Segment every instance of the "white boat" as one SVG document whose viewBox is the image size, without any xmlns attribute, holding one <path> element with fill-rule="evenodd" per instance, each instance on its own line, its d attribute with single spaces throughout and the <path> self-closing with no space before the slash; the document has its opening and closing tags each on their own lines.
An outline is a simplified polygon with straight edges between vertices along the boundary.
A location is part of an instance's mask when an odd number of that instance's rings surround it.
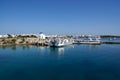
<svg viewBox="0 0 120 80">
<path fill-rule="evenodd" d="M 101 37 L 89 37 L 88 40 L 84 40 L 79 43 L 83 44 L 100 44 L 101 43 L 100 38 Z"/>
<path fill-rule="evenodd" d="M 59 39 L 61 38 L 57 39 L 50 40 L 48 45 L 51 47 L 60 47 L 73 44 L 73 40 L 71 39 Z"/>
</svg>

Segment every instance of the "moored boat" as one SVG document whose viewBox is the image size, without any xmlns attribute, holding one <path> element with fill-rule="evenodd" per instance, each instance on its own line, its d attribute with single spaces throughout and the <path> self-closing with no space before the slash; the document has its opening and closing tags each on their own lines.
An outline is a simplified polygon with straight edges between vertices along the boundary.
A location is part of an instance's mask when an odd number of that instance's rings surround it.
<svg viewBox="0 0 120 80">
<path fill-rule="evenodd" d="M 62 39 L 58 38 L 60 39 L 54 39 L 50 40 L 48 45 L 51 47 L 60 47 L 69 45 L 73 44 L 73 40 L 71 39 Z"/>
<path fill-rule="evenodd" d="M 100 44 L 101 43 L 100 38 L 101 37 L 88 37 L 88 39 L 86 40 L 80 41 L 81 44 Z"/>
</svg>

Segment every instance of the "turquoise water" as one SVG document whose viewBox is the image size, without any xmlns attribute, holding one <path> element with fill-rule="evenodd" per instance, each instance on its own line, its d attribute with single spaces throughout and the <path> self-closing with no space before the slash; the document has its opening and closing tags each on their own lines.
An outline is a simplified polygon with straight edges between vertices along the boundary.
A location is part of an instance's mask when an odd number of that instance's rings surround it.
<svg viewBox="0 0 120 80">
<path fill-rule="evenodd" d="M 66 47 L 56 48 L 43 47 L 29 46 L 25 46 L 1 47 L 0 50 L 0 80 L 120 80 L 120 45 L 113 45 L 105 44 L 103 45 L 75 45 Z"/>
</svg>

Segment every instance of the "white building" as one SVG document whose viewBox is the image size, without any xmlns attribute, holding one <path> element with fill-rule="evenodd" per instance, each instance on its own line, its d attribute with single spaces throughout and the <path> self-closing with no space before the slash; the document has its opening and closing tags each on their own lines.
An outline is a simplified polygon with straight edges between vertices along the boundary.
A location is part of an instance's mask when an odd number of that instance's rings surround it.
<svg viewBox="0 0 120 80">
<path fill-rule="evenodd" d="M 46 37 L 50 38 L 57 37 L 59 36 L 57 35 L 46 35 Z"/>
<path fill-rule="evenodd" d="M 12 34 L 11 35 L 13 38 L 17 36 L 13 34 Z"/>
<path fill-rule="evenodd" d="M 0 35 L 0 38 L 7 38 L 8 37 L 7 33 L 6 35 Z"/>
<path fill-rule="evenodd" d="M 2 35 L 3 38 L 7 38 L 9 36 L 7 35 Z"/>
<path fill-rule="evenodd" d="M 2 35 L 0 35 L 0 38 L 2 38 Z"/>
<path fill-rule="evenodd" d="M 41 31 L 38 37 L 41 39 L 46 39 L 46 37 Z"/>
</svg>

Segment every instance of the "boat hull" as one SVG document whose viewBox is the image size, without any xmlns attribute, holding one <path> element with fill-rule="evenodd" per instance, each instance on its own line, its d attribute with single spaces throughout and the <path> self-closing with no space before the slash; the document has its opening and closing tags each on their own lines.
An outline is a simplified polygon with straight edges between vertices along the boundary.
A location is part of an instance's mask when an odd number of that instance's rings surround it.
<svg viewBox="0 0 120 80">
<path fill-rule="evenodd" d="M 69 43 L 65 44 L 57 44 L 54 46 L 58 47 L 62 47 L 65 46 L 72 45 L 72 43 Z"/>
<path fill-rule="evenodd" d="M 62 47 L 74 44 L 72 43 L 67 43 L 65 44 L 49 44 L 50 47 Z"/>
</svg>

